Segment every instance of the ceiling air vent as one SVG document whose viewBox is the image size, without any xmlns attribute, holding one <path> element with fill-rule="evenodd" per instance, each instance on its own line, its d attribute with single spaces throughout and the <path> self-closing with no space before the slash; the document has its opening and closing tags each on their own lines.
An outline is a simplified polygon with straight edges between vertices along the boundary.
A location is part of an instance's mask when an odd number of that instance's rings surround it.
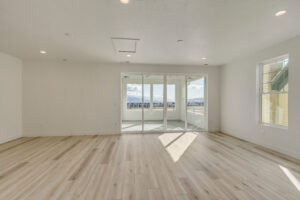
<svg viewBox="0 0 300 200">
<path fill-rule="evenodd" d="M 113 46 L 116 52 L 121 53 L 136 53 L 137 49 L 137 42 L 141 39 L 135 38 L 125 38 L 117 37 L 113 37 L 111 38 L 113 45 Z"/>
</svg>

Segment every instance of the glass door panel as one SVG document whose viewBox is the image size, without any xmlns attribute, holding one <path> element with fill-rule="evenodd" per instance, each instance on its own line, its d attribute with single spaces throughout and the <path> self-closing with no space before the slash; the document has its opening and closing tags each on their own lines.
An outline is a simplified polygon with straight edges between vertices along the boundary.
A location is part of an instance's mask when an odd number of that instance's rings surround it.
<svg viewBox="0 0 300 200">
<path fill-rule="evenodd" d="M 185 76 L 183 75 L 168 75 L 167 78 L 167 86 L 166 84 L 167 93 L 166 91 L 167 97 L 166 99 L 167 103 L 166 115 L 167 121 L 167 131 L 184 131 L 185 129 L 185 111 L 186 113 L 185 104 Z"/>
<path fill-rule="evenodd" d="M 142 130 L 142 108 L 143 104 L 142 99 L 142 75 L 122 75 L 121 79 L 122 85 L 122 119 L 122 124 L 121 126 L 122 132 L 141 132 Z"/>
<path fill-rule="evenodd" d="M 198 130 L 202 131 L 207 130 L 207 118 L 206 109 L 205 94 L 206 90 L 205 83 L 205 77 L 199 76 L 187 76 L 187 117 L 186 115 L 187 123 L 187 130 Z"/>
<path fill-rule="evenodd" d="M 164 76 L 162 75 L 144 75 L 144 98 L 145 106 L 144 115 L 144 131 L 163 131 L 164 129 Z"/>
</svg>

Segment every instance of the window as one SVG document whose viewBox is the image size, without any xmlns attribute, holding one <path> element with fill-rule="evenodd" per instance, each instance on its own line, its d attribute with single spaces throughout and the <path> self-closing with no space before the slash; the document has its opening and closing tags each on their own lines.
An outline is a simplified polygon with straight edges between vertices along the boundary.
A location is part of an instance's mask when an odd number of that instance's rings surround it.
<svg viewBox="0 0 300 200">
<path fill-rule="evenodd" d="M 164 93 L 164 88 L 163 84 L 144 84 L 144 108 L 145 110 L 154 109 L 163 109 L 164 105 L 163 101 L 164 101 L 163 97 Z M 142 84 L 127 84 L 126 90 L 127 100 L 127 109 L 132 110 L 137 110 L 142 109 Z M 167 98 L 168 96 L 167 102 L 168 110 L 175 110 L 175 99 L 176 89 L 175 84 L 168 84 L 167 87 Z"/>
<path fill-rule="evenodd" d="M 142 84 L 127 84 L 127 109 L 133 110 L 134 109 L 141 109 L 142 107 Z"/>
<path fill-rule="evenodd" d="M 188 79 L 187 85 L 188 83 L 187 92 L 187 112 L 195 114 L 204 115 L 204 78 L 190 77 Z"/>
<path fill-rule="evenodd" d="M 134 110 L 142 109 L 142 84 L 127 84 L 127 94 L 126 92 L 127 98 L 127 109 Z M 149 109 L 150 107 L 150 84 L 144 84 L 144 107 L 145 109 Z"/>
<path fill-rule="evenodd" d="M 175 84 L 168 84 L 167 87 L 167 106 L 168 110 L 175 110 L 175 102 L 176 96 L 175 98 L 176 90 Z"/>
<path fill-rule="evenodd" d="M 288 125 L 288 66 L 289 60 L 287 56 L 275 59 L 275 60 L 261 64 L 260 98 L 261 104 L 261 123 L 266 124 L 278 126 L 282 126 L 287 127 Z"/>
<path fill-rule="evenodd" d="M 151 101 L 150 102 L 151 95 L 150 88 L 151 90 L 150 85 L 151 84 L 144 84 L 144 110 L 149 110 L 150 108 L 150 103 Z"/>
<path fill-rule="evenodd" d="M 164 94 L 164 85 L 162 84 L 153 84 L 153 109 L 163 109 L 164 105 L 163 101 L 164 102 L 163 98 Z"/>
</svg>

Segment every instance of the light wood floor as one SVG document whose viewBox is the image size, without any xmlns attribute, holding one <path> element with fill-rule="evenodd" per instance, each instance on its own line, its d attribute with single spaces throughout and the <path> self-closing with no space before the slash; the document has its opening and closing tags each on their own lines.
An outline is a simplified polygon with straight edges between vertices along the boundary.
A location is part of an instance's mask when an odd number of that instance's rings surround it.
<svg viewBox="0 0 300 200">
<path fill-rule="evenodd" d="M 156 134 L 134 135 L 54 137 L 23 138 L 0 145 L 0 199 L 6 200 L 23 199 L 36 200 L 59 199 L 65 200 L 74 199 L 121 200 L 151 200 L 155 199 L 174 200 L 225 199 L 231 200 L 238 199 L 265 199 L 274 200 L 281 199 L 300 200 L 300 192 L 294 184 L 299 184 L 300 176 L 300 165 L 290 161 L 286 157 L 276 156 L 271 152 L 265 152 L 262 148 L 222 134 L 202 133 L 177 133 L 173 134 Z"/>
</svg>

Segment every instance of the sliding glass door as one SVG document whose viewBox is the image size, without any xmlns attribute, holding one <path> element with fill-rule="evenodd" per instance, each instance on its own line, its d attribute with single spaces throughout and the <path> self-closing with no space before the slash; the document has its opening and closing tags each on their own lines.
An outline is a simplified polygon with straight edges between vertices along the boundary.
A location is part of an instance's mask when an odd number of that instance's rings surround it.
<svg viewBox="0 0 300 200">
<path fill-rule="evenodd" d="M 186 80 L 187 80 L 187 113 L 186 117 L 187 121 L 187 130 L 206 130 L 207 119 L 205 101 L 205 78 L 201 76 L 188 76 Z"/>
<path fill-rule="evenodd" d="M 165 131 L 169 132 L 186 131 L 202 131 L 207 130 L 206 87 L 206 80 L 205 76 L 172 75 L 156 74 L 123 74 L 121 78 L 122 86 L 122 102 L 121 100 L 122 113 L 121 128 L 122 132 L 161 132 Z"/>
<path fill-rule="evenodd" d="M 167 82 L 166 88 L 167 90 L 166 95 L 167 93 L 167 107 L 166 111 L 167 127 L 167 131 L 184 131 L 185 129 L 185 115 L 186 111 L 185 106 L 185 75 L 168 75 L 166 80 Z"/>
<path fill-rule="evenodd" d="M 122 85 L 122 105 L 121 103 L 122 109 L 122 131 L 127 132 L 139 132 L 143 131 L 143 121 L 142 117 L 143 109 L 143 79 L 142 75 L 125 75 L 121 77 Z"/>
<path fill-rule="evenodd" d="M 163 131 L 164 129 L 164 76 L 162 75 L 144 75 L 144 131 Z"/>
</svg>

